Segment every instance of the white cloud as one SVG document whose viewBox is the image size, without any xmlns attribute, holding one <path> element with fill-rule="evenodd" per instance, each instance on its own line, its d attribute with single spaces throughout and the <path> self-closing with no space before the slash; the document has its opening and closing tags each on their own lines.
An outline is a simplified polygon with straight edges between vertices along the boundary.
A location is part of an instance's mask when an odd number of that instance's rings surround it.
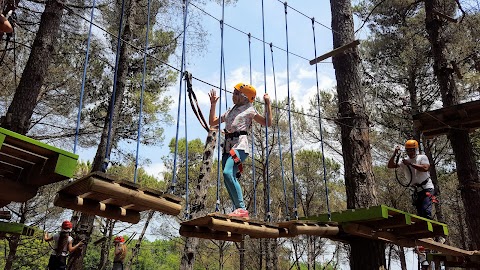
<svg viewBox="0 0 480 270">
<path fill-rule="evenodd" d="M 144 167 L 144 168 L 147 173 L 156 177 L 160 177 L 161 175 L 161 173 L 166 172 L 166 168 L 164 164 L 162 163 L 154 163 Z"/>
</svg>

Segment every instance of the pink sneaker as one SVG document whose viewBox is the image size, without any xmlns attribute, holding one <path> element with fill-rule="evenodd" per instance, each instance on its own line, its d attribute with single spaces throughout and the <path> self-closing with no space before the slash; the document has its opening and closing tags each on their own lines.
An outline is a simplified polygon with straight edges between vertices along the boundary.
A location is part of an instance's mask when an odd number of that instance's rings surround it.
<svg viewBox="0 0 480 270">
<path fill-rule="evenodd" d="M 244 218 L 248 219 L 249 217 L 249 213 L 248 211 L 244 209 L 239 208 L 232 212 L 233 213 L 228 214 L 228 216 Z"/>
</svg>

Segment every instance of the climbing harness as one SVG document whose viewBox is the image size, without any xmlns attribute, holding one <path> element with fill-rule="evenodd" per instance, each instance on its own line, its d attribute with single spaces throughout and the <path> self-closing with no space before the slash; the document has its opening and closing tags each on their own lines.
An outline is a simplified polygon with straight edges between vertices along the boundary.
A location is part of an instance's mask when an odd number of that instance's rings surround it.
<svg viewBox="0 0 480 270">
<path fill-rule="evenodd" d="M 242 171 L 243 173 L 243 166 L 240 158 L 237 156 L 235 151 L 234 148 L 231 148 L 229 152 L 235 164 L 238 168 L 236 175 L 236 176 L 238 180 L 241 176 Z"/>
</svg>

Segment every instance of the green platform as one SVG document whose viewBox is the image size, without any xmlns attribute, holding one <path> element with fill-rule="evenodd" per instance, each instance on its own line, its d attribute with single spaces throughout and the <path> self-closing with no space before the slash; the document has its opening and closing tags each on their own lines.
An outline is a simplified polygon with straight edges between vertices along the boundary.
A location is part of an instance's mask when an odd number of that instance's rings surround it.
<svg viewBox="0 0 480 270">
<path fill-rule="evenodd" d="M 409 239 L 416 239 L 427 238 L 437 236 L 448 236 L 448 229 L 446 224 L 431 220 L 383 205 L 359 209 L 351 209 L 339 212 L 335 212 L 331 213 L 331 221 L 339 224 L 347 234 L 351 234 L 352 231 L 361 230 L 360 234 L 368 233 L 368 230 L 377 234 L 382 233 L 391 235 L 398 239 L 408 238 Z M 301 218 L 301 220 L 314 220 L 320 222 L 329 222 L 327 213 L 319 216 Z"/>
<path fill-rule="evenodd" d="M 23 202 L 35 196 L 38 187 L 49 184 L 61 181 L 72 177 L 76 167 L 78 155 L 63 150 L 8 130 L 0 128 L 0 205 L 10 201 Z"/>
<path fill-rule="evenodd" d="M 26 224 L 17 223 L 1 222 L 0 220 L 0 233 L 15 234 L 20 235 L 31 236 L 34 234 L 35 230 L 34 228 L 24 225 Z"/>
</svg>

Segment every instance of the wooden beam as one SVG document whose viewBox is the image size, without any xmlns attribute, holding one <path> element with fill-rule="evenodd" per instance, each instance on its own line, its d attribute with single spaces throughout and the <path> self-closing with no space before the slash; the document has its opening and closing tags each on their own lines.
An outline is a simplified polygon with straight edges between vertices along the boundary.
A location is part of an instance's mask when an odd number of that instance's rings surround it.
<svg viewBox="0 0 480 270">
<path fill-rule="evenodd" d="M 205 227 L 193 226 L 181 225 L 179 232 L 181 236 L 188 237 L 192 237 L 206 239 L 219 240 L 236 242 L 240 242 L 243 240 L 243 236 L 241 234 L 237 234 L 229 232 L 217 231 Z"/>
<path fill-rule="evenodd" d="M 2 211 L 4 210 L 0 211 L 0 219 L 10 220 L 11 218 L 11 212 L 9 211 Z"/>
<path fill-rule="evenodd" d="M 36 196 L 38 188 L 34 187 L 22 184 L 23 183 L 16 182 L 0 177 L 0 196 L 1 200 L 5 201 L 24 202 Z"/>
<path fill-rule="evenodd" d="M 457 23 L 458 21 L 458 20 L 452 17 L 435 10 L 432 10 L 432 13 L 447 21 L 454 23 Z"/>
<path fill-rule="evenodd" d="M 360 43 L 360 41 L 358 40 L 354 40 L 354 41 L 345 45 L 339 47 L 316 58 L 312 60 L 309 61 L 310 65 L 313 65 L 318 63 L 330 57 L 334 56 L 343 52 L 348 49 L 359 45 Z"/>
<path fill-rule="evenodd" d="M 278 228 L 276 228 L 260 224 L 251 223 L 247 221 L 241 221 L 233 219 L 225 219 L 227 220 L 222 219 L 212 218 L 208 227 L 211 229 L 218 231 L 226 231 L 239 234 L 245 234 L 255 238 L 278 238 L 279 234 Z"/>
</svg>

